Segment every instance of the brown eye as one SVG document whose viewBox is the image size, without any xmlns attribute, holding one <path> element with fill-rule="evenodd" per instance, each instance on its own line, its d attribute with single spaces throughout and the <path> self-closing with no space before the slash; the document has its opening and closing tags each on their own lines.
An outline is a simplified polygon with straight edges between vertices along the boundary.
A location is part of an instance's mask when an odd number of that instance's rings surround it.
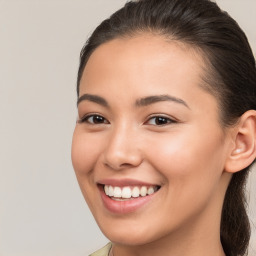
<svg viewBox="0 0 256 256">
<path fill-rule="evenodd" d="M 157 116 L 150 118 L 147 122 L 147 124 L 159 126 L 167 125 L 168 124 L 175 123 L 177 122 L 169 118 L 162 116 Z"/>
<path fill-rule="evenodd" d="M 90 115 L 88 116 L 87 116 L 83 118 L 82 118 L 80 122 L 85 122 L 91 124 L 108 124 L 109 122 L 103 117 L 99 115 Z"/>
</svg>

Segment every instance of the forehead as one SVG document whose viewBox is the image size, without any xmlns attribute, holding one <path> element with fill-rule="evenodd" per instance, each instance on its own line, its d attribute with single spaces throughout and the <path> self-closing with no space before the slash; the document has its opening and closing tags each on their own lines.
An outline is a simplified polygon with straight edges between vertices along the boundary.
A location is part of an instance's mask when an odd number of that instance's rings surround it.
<svg viewBox="0 0 256 256">
<path fill-rule="evenodd" d="M 89 89 L 90 85 L 94 85 L 94 89 L 103 83 L 107 88 L 112 83 L 117 83 L 127 85 L 136 84 L 138 90 L 142 88 L 142 84 L 146 82 L 147 86 L 144 90 L 159 86 L 160 83 L 168 85 L 169 87 L 175 84 L 178 86 L 185 84 L 191 85 L 193 83 L 199 85 L 202 83 L 203 69 L 204 63 L 200 53 L 187 45 L 177 41 L 171 41 L 161 36 L 144 34 L 135 37 L 127 38 L 118 38 L 101 45 L 94 51 L 88 61 L 83 74 L 80 85 L 80 94 L 85 88 Z"/>
<path fill-rule="evenodd" d="M 169 65 L 175 62 L 175 59 L 180 60 L 187 62 L 189 61 L 197 66 L 204 65 L 204 63 L 201 51 L 197 50 L 198 48 L 192 46 L 188 44 L 175 40 L 169 39 L 163 36 L 157 35 L 148 34 L 140 34 L 136 36 L 131 37 L 117 38 L 103 44 L 96 48 L 90 57 L 85 68 L 86 70 L 90 66 L 99 61 L 103 64 L 118 60 L 120 64 L 134 61 L 133 64 L 137 66 L 142 63 L 142 61 L 152 64 L 152 63 L 156 64 L 162 61 L 169 59 Z"/>
</svg>

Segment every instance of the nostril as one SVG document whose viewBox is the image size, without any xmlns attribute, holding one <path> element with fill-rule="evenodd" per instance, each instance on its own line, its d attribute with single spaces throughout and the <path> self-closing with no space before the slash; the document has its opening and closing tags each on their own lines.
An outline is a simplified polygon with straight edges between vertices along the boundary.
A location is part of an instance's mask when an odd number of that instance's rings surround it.
<svg viewBox="0 0 256 256">
<path fill-rule="evenodd" d="M 135 165 L 127 163 L 123 163 L 119 164 L 118 162 L 114 163 L 115 162 L 109 163 L 111 162 L 107 162 L 106 164 L 105 162 L 105 166 L 109 168 L 110 169 L 119 171 L 118 170 L 130 169 L 137 166 L 138 165 Z"/>
<path fill-rule="evenodd" d="M 127 154 L 121 155 L 121 154 L 109 157 L 111 156 L 107 155 L 105 157 L 105 163 L 104 161 L 105 166 L 113 170 L 120 170 L 137 167 L 141 164 L 143 160 L 140 154 L 138 152 L 138 155 L 134 155 L 136 154 L 135 152 L 133 155 L 129 155 L 127 152 Z"/>
</svg>

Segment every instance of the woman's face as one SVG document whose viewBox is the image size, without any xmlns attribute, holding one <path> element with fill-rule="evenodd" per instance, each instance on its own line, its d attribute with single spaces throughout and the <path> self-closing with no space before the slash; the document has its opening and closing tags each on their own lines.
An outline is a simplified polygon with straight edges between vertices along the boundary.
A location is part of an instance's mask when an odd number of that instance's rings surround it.
<svg viewBox="0 0 256 256">
<path fill-rule="evenodd" d="M 203 60 L 194 51 L 174 42 L 168 42 L 158 36 L 142 35 L 128 39 L 116 39 L 100 46 L 91 56 L 86 66 L 81 80 L 78 110 L 78 120 L 74 133 L 72 149 L 72 161 L 82 192 L 98 224 L 106 236 L 113 242 L 134 245 L 144 244 L 175 235 L 193 235 L 195 231 L 203 233 L 218 228 L 222 203 L 228 181 L 224 168 L 230 143 L 228 133 L 223 131 L 219 123 L 217 100 L 202 88 L 202 72 Z"/>
</svg>

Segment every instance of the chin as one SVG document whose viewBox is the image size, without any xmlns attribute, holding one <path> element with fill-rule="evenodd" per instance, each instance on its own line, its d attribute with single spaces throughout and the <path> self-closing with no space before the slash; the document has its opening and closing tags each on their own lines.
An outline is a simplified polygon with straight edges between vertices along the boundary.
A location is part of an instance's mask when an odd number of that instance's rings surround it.
<svg viewBox="0 0 256 256">
<path fill-rule="evenodd" d="M 139 246 L 150 243 L 150 242 L 154 241 L 154 238 L 144 237 L 146 236 L 140 235 L 127 233 L 121 234 L 114 234 L 109 232 L 108 234 L 105 234 L 108 239 L 112 242 L 116 244 L 120 244 L 130 246 Z"/>
<path fill-rule="evenodd" d="M 106 237 L 112 242 L 116 244 L 121 244 L 129 246 L 138 246 L 147 244 L 159 239 L 158 235 L 160 235 L 155 232 L 157 228 L 150 227 L 150 225 L 145 225 L 139 226 L 138 224 L 134 223 L 129 223 L 125 222 L 116 224 L 113 220 L 112 225 L 100 225 L 101 230 Z"/>
</svg>

